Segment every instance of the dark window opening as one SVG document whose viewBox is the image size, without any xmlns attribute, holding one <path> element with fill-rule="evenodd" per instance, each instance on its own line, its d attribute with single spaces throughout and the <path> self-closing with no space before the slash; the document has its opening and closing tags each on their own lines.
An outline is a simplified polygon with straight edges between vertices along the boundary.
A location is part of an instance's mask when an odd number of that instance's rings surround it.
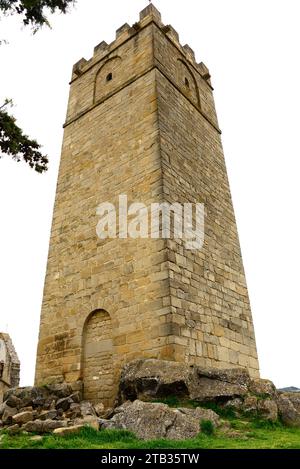
<svg viewBox="0 0 300 469">
<path fill-rule="evenodd" d="M 185 86 L 188 88 L 190 88 L 189 80 L 186 78 L 185 79 Z"/>
<path fill-rule="evenodd" d="M 113 78 L 113 77 L 112 73 L 109 73 L 106 78 L 107 83 L 108 82 L 112 80 Z"/>
</svg>

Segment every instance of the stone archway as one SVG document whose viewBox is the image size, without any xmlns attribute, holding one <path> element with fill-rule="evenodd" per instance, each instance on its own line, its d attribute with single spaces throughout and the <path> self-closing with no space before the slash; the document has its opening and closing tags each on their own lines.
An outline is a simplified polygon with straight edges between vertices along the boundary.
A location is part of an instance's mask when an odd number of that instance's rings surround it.
<svg viewBox="0 0 300 469">
<path fill-rule="evenodd" d="M 88 400 L 94 403 L 101 402 L 106 406 L 111 405 L 113 394 L 114 377 L 113 356 L 112 326 L 109 314 L 103 310 L 97 310 L 88 317 L 85 324 L 83 334 L 83 348 L 82 371 L 82 375 L 84 386 L 84 399 Z"/>
</svg>

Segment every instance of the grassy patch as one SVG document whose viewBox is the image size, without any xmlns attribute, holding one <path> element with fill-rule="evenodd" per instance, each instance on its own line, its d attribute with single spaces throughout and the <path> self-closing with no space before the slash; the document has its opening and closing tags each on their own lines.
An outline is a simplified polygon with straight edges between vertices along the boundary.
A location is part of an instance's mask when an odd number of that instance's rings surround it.
<svg viewBox="0 0 300 469">
<path fill-rule="evenodd" d="M 278 449 L 300 449 L 300 429 L 290 428 L 286 428 L 280 424 L 264 426 L 260 421 L 248 421 L 232 420 L 231 425 L 235 435 L 233 436 L 230 430 L 225 432 L 218 430 L 211 434 L 201 433 L 194 439 L 183 441 L 169 441 L 165 440 L 145 441 L 138 440 L 134 435 L 129 432 L 121 430 L 107 430 L 98 432 L 92 429 L 86 428 L 76 435 L 71 435 L 64 437 L 52 435 L 44 436 L 42 440 L 38 441 L 31 440 L 31 436 L 27 435 L 10 436 L 6 434 L 2 433 L 0 439 L 0 449 L 7 449 L 85 449 L 173 449 L 220 449 L 224 448 L 233 449 L 244 449 L 248 448 L 253 449 L 267 448 Z"/>
</svg>

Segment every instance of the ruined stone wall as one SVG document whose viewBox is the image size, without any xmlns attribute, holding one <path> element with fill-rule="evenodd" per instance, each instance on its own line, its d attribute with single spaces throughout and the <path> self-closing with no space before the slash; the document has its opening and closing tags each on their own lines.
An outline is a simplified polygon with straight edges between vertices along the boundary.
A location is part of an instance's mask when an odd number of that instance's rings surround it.
<svg viewBox="0 0 300 469">
<path fill-rule="evenodd" d="M 9 335 L 5 333 L 0 333 L 0 403 L 2 402 L 4 393 L 10 388 L 16 387 L 19 385 L 20 371 L 20 363 L 11 339 Z"/>
</svg>

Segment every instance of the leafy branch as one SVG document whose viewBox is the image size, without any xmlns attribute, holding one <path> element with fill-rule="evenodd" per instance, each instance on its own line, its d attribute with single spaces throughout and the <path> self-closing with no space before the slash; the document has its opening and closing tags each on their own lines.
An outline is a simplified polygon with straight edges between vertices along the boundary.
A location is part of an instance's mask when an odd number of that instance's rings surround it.
<svg viewBox="0 0 300 469">
<path fill-rule="evenodd" d="M 7 108 L 13 105 L 12 100 L 6 99 L 4 103 L 0 107 L 0 152 L 12 157 L 14 160 L 19 161 L 23 160 L 32 168 L 40 174 L 48 170 L 48 157 L 42 154 L 40 150 L 41 146 L 36 141 L 31 139 L 23 133 L 22 129 L 16 124 L 16 119 L 8 113 Z M 0 154 L 0 158 L 4 155 Z"/>
</svg>

